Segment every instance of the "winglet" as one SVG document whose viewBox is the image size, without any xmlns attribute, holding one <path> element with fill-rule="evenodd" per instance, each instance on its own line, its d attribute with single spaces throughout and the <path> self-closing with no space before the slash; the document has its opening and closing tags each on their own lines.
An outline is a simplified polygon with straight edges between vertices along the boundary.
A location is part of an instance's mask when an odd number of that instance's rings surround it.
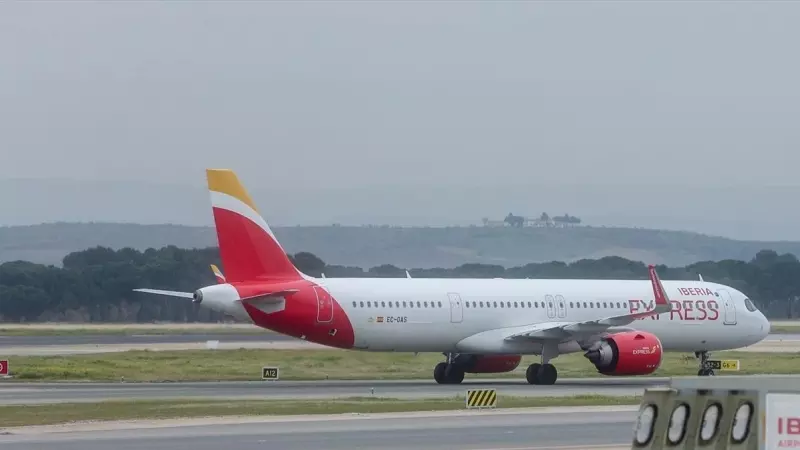
<svg viewBox="0 0 800 450">
<path fill-rule="evenodd" d="M 411 278 L 412 278 L 408 270 L 406 270 L 405 273 L 406 273 L 406 277 L 410 279 Z"/>
<path fill-rule="evenodd" d="M 672 305 L 661 282 L 653 264 L 648 266 L 650 279 L 654 292 L 655 308 L 651 312 L 654 314 L 659 314 L 671 311 L 672 309 Z"/>
<path fill-rule="evenodd" d="M 215 264 L 211 264 L 211 269 L 215 276 L 219 284 L 223 284 L 226 283 L 226 279 L 222 273 Z"/>
</svg>

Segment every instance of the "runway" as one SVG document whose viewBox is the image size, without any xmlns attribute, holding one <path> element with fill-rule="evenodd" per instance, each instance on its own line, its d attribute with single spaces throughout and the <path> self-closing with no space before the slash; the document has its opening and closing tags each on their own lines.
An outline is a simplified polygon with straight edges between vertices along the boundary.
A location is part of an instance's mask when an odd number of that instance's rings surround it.
<svg viewBox="0 0 800 450">
<path fill-rule="evenodd" d="M 106 425 L 84 427 L 80 425 L 9 430 L 10 435 L 0 435 L 0 446 L 6 450 L 96 450 L 112 448 L 119 450 L 140 450 L 156 448 L 166 450 L 216 450 L 223 448 L 242 450 L 268 449 L 297 450 L 317 449 L 334 450 L 368 449 L 399 450 L 423 449 L 430 450 L 590 450 L 594 449 L 617 450 L 629 449 L 637 407 L 617 407 L 548 408 L 540 410 L 457 411 L 434 413 L 379 414 L 355 416 L 305 416 L 290 418 L 254 418 L 238 420 L 186 421 L 197 425 L 183 425 L 179 422 L 157 428 L 147 424 L 119 429 Z M 62 431 L 57 433 L 47 432 L 54 429 Z"/>
<path fill-rule="evenodd" d="M 0 356 L 37 356 L 103 353 L 136 350 L 195 350 L 206 349 L 208 341 L 217 341 L 216 348 L 221 349 L 253 348 L 260 349 L 321 349 L 332 350 L 331 348 L 276 333 L 252 334 L 227 334 L 199 333 L 197 334 L 151 335 L 78 335 L 56 336 L 0 336 Z M 767 336 L 762 342 L 741 350 L 746 351 L 765 351 L 774 352 L 797 351 L 800 346 L 800 334 L 775 334 Z"/>
<path fill-rule="evenodd" d="M 13 347 L 60 345 L 76 346 L 81 345 L 132 345 L 155 344 L 198 343 L 204 343 L 210 340 L 217 340 L 221 342 L 253 342 L 276 341 L 293 341 L 298 339 L 277 333 L 265 332 L 261 334 L 202 333 L 158 335 L 140 335 L 132 334 L 128 335 L 98 334 L 54 336 L 0 336 L 0 347 L 6 346 Z"/>
<path fill-rule="evenodd" d="M 561 379 L 553 386 L 531 386 L 525 380 L 507 379 L 467 379 L 460 385 L 439 385 L 432 380 L 364 381 L 333 380 L 327 381 L 184 382 L 166 383 L 0 383 L 0 405 L 61 403 L 66 402 L 93 402 L 109 400 L 131 400 L 179 398 L 188 399 L 208 398 L 221 400 L 244 399 L 269 399 L 276 400 L 360 397 L 380 397 L 406 399 L 425 398 L 447 398 L 465 394 L 466 389 L 483 388 L 493 388 L 501 395 L 535 397 L 562 397 L 592 394 L 614 396 L 629 396 L 640 395 L 647 386 L 667 385 L 670 378 L 658 377 Z"/>
</svg>

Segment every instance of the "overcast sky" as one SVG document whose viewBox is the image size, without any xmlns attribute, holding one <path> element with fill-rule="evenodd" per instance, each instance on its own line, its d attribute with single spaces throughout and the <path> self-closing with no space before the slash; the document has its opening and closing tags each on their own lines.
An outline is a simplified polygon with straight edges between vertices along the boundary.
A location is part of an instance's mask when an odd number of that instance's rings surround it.
<svg viewBox="0 0 800 450">
<path fill-rule="evenodd" d="M 253 192 L 267 220 L 276 224 L 390 222 L 402 224 L 478 223 L 483 216 L 568 212 L 600 223 L 688 229 L 740 238 L 800 239 L 800 57 L 800 2 L 599 2 L 335 2 L 199 2 L 195 1 L 0 2 L 0 204 L 0 224 L 27 223 L 44 220 L 123 220 L 147 222 L 211 223 L 204 191 L 171 205 L 146 183 L 170 184 L 172 192 L 204 184 L 204 167 L 233 167 Z M 128 203 L 107 203 L 84 194 L 67 197 L 68 185 L 77 192 L 125 190 Z M 34 204 L 22 201 L 15 187 L 32 185 L 19 179 L 44 179 Z"/>
</svg>

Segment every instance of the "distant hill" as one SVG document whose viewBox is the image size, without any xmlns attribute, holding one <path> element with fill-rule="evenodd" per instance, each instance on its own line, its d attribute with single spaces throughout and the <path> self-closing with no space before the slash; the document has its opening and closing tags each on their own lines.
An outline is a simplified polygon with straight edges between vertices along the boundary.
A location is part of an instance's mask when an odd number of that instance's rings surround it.
<svg viewBox="0 0 800 450">
<path fill-rule="evenodd" d="M 568 262 L 584 258 L 600 258 L 604 256 L 619 256 L 633 260 L 681 267 L 698 261 L 728 259 L 750 260 L 759 250 L 766 248 L 800 255 L 800 242 L 739 241 L 687 232 L 605 227 L 543 228 L 480 227 L 401 227 L 298 226 L 294 227 L 277 227 L 273 230 L 288 253 L 309 251 L 331 264 L 371 267 L 386 264 L 410 268 L 454 267 L 466 263 L 500 264 L 507 267 L 554 260 Z M 176 225 L 149 225 L 106 223 L 52 223 L 40 225 L 0 227 L 0 262 L 19 260 L 58 265 L 66 254 L 99 245 L 116 249 L 130 247 L 141 250 L 173 245 L 183 248 L 199 248 L 217 245 L 213 228 Z"/>
</svg>

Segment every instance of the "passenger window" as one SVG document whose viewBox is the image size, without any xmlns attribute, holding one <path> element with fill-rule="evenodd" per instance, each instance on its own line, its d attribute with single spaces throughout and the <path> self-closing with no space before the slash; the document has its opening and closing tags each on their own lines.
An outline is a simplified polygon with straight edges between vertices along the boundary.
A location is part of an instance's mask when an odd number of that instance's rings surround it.
<svg viewBox="0 0 800 450">
<path fill-rule="evenodd" d="M 364 307 L 364 303 L 362 300 L 360 303 L 360 307 L 364 308 L 362 307 Z"/>
<path fill-rule="evenodd" d="M 354 308 L 357 307 L 357 303 L 354 301 L 353 300 L 352 304 Z"/>
<path fill-rule="evenodd" d="M 494 308 L 497 308 L 497 302 L 496 301 L 494 302 L 493 303 Z"/>
<path fill-rule="evenodd" d="M 514 308 L 517 308 L 518 306 L 518 302 L 514 302 Z"/>
<path fill-rule="evenodd" d="M 381 307 L 385 307 L 385 305 L 386 307 L 385 302 L 382 301 L 381 303 Z"/>
<path fill-rule="evenodd" d="M 367 303 L 367 307 L 371 307 L 371 303 L 369 300 Z"/>
<path fill-rule="evenodd" d="M 539 308 L 539 304 L 540 303 L 536 302 L 534 303 L 536 308 Z"/>
<path fill-rule="evenodd" d="M 480 302 L 479 303 L 479 304 L 482 309 L 484 305 L 482 301 Z"/>
<path fill-rule="evenodd" d="M 442 302 L 440 300 L 438 303 L 439 308 L 443 307 L 442 306 Z M 474 303 L 473 301 L 473 305 L 474 307 Z"/>
<path fill-rule="evenodd" d="M 587 308 L 587 303 L 585 302 L 583 302 L 583 308 Z"/>
<path fill-rule="evenodd" d="M 404 309 L 405 308 L 407 307 L 407 303 L 405 300 L 402 304 Z"/>
<path fill-rule="evenodd" d="M 574 306 L 573 302 L 570 302 L 570 308 L 573 308 Z"/>
<path fill-rule="evenodd" d="M 421 302 L 418 301 L 416 305 L 418 308 L 421 308 Z"/>
<path fill-rule="evenodd" d="M 621 308 L 620 302 L 617 302 L 616 305 L 617 308 Z"/>
<path fill-rule="evenodd" d="M 413 302 L 409 302 L 409 307 L 412 308 L 414 307 L 414 303 Z"/>
<path fill-rule="evenodd" d="M 470 303 L 469 302 L 465 302 L 465 306 L 468 308 L 470 307 Z"/>
<path fill-rule="evenodd" d="M 504 307 L 504 303 L 502 302 L 500 302 L 500 307 L 503 308 Z"/>
</svg>

